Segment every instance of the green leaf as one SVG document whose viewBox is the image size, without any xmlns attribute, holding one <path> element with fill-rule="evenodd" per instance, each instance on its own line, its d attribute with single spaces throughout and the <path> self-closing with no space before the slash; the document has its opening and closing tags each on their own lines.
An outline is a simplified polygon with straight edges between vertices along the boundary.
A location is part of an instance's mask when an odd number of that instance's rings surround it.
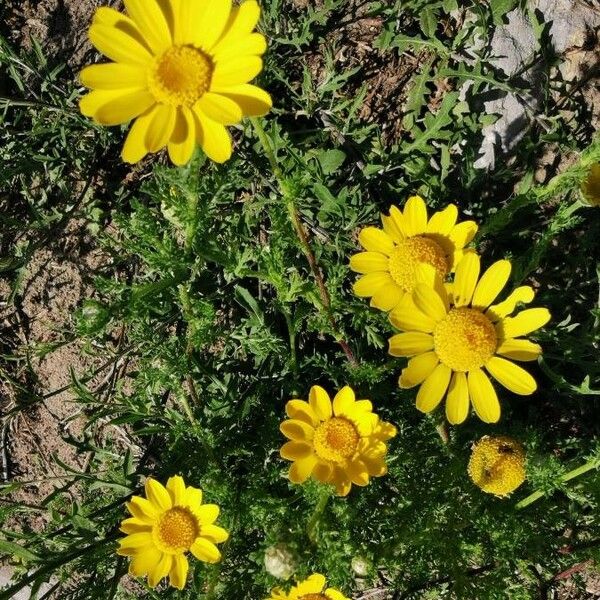
<svg viewBox="0 0 600 600">
<path fill-rule="evenodd" d="M 337 172 L 346 160 L 346 155 L 342 150 L 332 149 L 318 153 L 317 157 L 324 175 L 331 175 Z"/>
<path fill-rule="evenodd" d="M 0 540 L 0 555 L 3 555 L 13 557 L 17 557 L 25 561 L 30 562 L 36 561 L 40 558 L 38 556 L 22 546 L 18 544 L 4 540 Z"/>
</svg>

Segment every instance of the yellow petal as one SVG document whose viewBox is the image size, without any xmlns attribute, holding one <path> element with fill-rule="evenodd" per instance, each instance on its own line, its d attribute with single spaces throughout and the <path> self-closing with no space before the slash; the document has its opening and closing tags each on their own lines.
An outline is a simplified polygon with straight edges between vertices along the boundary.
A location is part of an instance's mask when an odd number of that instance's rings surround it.
<svg viewBox="0 0 600 600">
<path fill-rule="evenodd" d="M 351 410 L 355 402 L 355 395 L 353 390 L 349 386 L 345 386 L 335 395 L 333 402 L 333 413 L 337 416 L 343 416 L 350 410 Z"/>
<path fill-rule="evenodd" d="M 369 273 L 361 277 L 354 283 L 353 288 L 355 295 L 362 297 L 369 297 L 374 295 L 382 288 L 386 285 L 394 283 L 394 281 L 389 273 L 377 272 Z"/>
<path fill-rule="evenodd" d="M 94 90 L 80 99 L 80 109 L 83 115 L 92 117 L 99 124 L 110 126 L 125 123 L 143 113 L 155 103 L 154 97 L 147 90 L 123 89 L 117 90 Z"/>
<path fill-rule="evenodd" d="M 257 56 L 242 56 L 240 57 L 230 57 L 215 65 L 211 85 L 211 89 L 238 85 L 247 83 L 257 76 L 261 71 L 263 66 L 263 62 L 261 58 Z"/>
<path fill-rule="evenodd" d="M 229 98 L 238 105 L 244 116 L 254 117 L 266 115 L 271 109 L 273 105 L 271 96 L 264 90 L 256 86 L 249 84 L 241 84 L 234 86 L 230 86 L 222 88 L 213 87 L 213 91 Z"/>
<path fill-rule="evenodd" d="M 229 537 L 229 533 L 223 528 L 213 524 L 209 525 L 203 525 L 201 528 L 201 536 L 214 544 L 217 543 L 222 543 L 226 541 Z"/>
<path fill-rule="evenodd" d="M 520 337 L 536 330 L 544 326 L 550 320 L 551 316 L 549 312 L 546 308 L 534 308 L 528 309 L 521 312 L 514 317 L 508 317 L 502 320 L 498 325 L 498 331 L 503 339 Z"/>
<path fill-rule="evenodd" d="M 514 393 L 520 395 L 529 395 L 534 393 L 537 388 L 537 384 L 534 378 L 526 371 L 521 367 L 510 361 L 499 357 L 493 357 L 486 363 L 485 367 L 494 378 L 502 385 Z"/>
<path fill-rule="evenodd" d="M 388 256 L 394 251 L 395 245 L 391 237 L 382 230 L 374 227 L 369 227 L 362 229 L 359 235 L 359 242 L 368 252 L 377 252 L 382 254 Z"/>
<path fill-rule="evenodd" d="M 493 321 L 497 321 L 512 313 L 515 309 L 518 303 L 529 303 L 535 298 L 535 291 L 529 286 L 522 286 L 517 288 L 511 293 L 507 299 L 500 303 L 492 306 L 486 311 L 486 315 Z"/>
<path fill-rule="evenodd" d="M 541 346 L 528 340 L 522 339 L 509 339 L 502 342 L 499 346 L 496 351 L 497 354 L 507 357 L 509 359 L 526 362 L 536 360 L 542 352 Z"/>
<path fill-rule="evenodd" d="M 185 587 L 189 566 L 187 558 L 184 554 L 175 554 L 172 558 L 172 566 L 169 575 L 169 580 L 171 586 L 181 590 Z"/>
<path fill-rule="evenodd" d="M 197 119 L 196 124 L 198 139 L 198 143 L 206 154 L 208 158 L 218 163 L 224 163 L 231 157 L 232 151 L 232 142 L 231 137 L 226 128 L 221 124 L 217 123 L 204 114 L 204 113 L 195 106 L 194 113 Z"/>
<path fill-rule="evenodd" d="M 315 479 L 323 483 L 329 482 L 333 471 L 333 467 L 328 463 L 318 461 L 313 470 L 312 474 Z"/>
<path fill-rule="evenodd" d="M 229 60 L 234 57 L 247 56 L 260 56 L 266 52 L 267 48 L 267 43 L 265 37 L 259 33 L 252 33 L 232 41 L 217 52 L 213 52 L 216 62 Z"/>
<path fill-rule="evenodd" d="M 133 496 L 126 506 L 129 512 L 136 518 L 148 524 L 153 524 L 159 516 L 157 509 L 148 499 L 137 496 Z"/>
<path fill-rule="evenodd" d="M 156 0 L 124 0 L 126 11 L 135 23 L 155 55 L 160 55 L 172 45 L 172 41 L 171 34 L 167 20 L 159 4 Z"/>
<path fill-rule="evenodd" d="M 365 464 L 361 460 L 357 459 L 358 460 L 351 461 L 348 465 L 347 471 L 350 478 L 353 483 L 359 486 L 364 486 L 368 485 L 369 481 L 369 475 L 368 470 Z"/>
<path fill-rule="evenodd" d="M 160 560 L 154 569 L 148 573 L 148 585 L 152 588 L 156 587 L 164 577 L 166 577 L 170 571 L 172 567 L 173 561 L 172 555 L 163 554 Z"/>
<path fill-rule="evenodd" d="M 163 555 L 157 548 L 151 546 L 143 551 L 135 555 L 130 562 L 129 569 L 130 574 L 136 577 L 141 577 L 155 570 Z"/>
<path fill-rule="evenodd" d="M 211 92 L 207 92 L 199 99 L 197 105 L 202 112 L 215 122 L 225 125 L 232 125 L 240 122 L 242 118 L 242 112 L 239 106 L 232 100 L 222 95 Z"/>
<path fill-rule="evenodd" d="M 509 279 L 512 267 L 510 261 L 506 260 L 499 260 L 490 266 L 484 273 L 480 279 L 473 295 L 472 306 L 483 310 L 493 303 L 505 286 Z"/>
<path fill-rule="evenodd" d="M 411 294 L 406 294 L 390 314 L 390 322 L 398 329 L 404 331 L 414 331 L 430 333 L 434 330 L 436 323 L 435 321 L 423 313 L 416 307 Z"/>
<path fill-rule="evenodd" d="M 353 271 L 364 274 L 372 272 L 389 272 L 389 258 L 378 252 L 362 252 L 352 256 L 350 259 L 350 267 Z"/>
<path fill-rule="evenodd" d="M 184 166 L 189 162 L 196 147 L 196 134 L 195 121 L 189 108 L 185 106 L 181 106 L 177 111 L 174 129 L 168 144 L 169 157 L 174 164 L 178 166 Z"/>
<path fill-rule="evenodd" d="M 151 503 L 157 508 L 162 511 L 172 508 L 172 503 L 171 496 L 162 484 L 152 478 L 148 478 L 145 483 L 145 488 L 146 496 Z"/>
<path fill-rule="evenodd" d="M 158 104 L 136 119 L 131 128 L 125 142 L 121 155 L 124 161 L 128 163 L 133 164 L 138 162 L 145 157 L 148 152 L 145 143 L 146 134 L 150 125 L 159 106 Z"/>
<path fill-rule="evenodd" d="M 444 396 L 448 388 L 452 372 L 450 368 L 445 365 L 440 363 L 425 380 L 420 387 L 416 399 L 416 408 L 422 412 L 427 413 L 436 408 Z"/>
<path fill-rule="evenodd" d="M 458 210 L 456 206 L 450 203 L 444 210 L 434 213 L 428 223 L 426 229 L 427 233 L 449 236 L 456 223 L 458 216 Z"/>
<path fill-rule="evenodd" d="M 430 264 L 422 262 L 417 265 L 415 272 L 415 285 L 420 284 L 424 284 L 435 291 L 442 301 L 447 312 L 449 308 L 449 303 L 448 288 L 435 268 Z"/>
<path fill-rule="evenodd" d="M 389 216 L 382 214 L 380 216 L 385 233 L 387 233 L 393 241 L 397 243 L 401 243 L 405 239 L 405 235 L 399 227 L 395 219 Z"/>
<path fill-rule="evenodd" d="M 202 503 L 202 490 L 189 485 L 186 489 L 185 505 L 191 508 L 195 509 L 200 507 Z"/>
<path fill-rule="evenodd" d="M 150 52 L 138 41 L 128 33 L 116 28 L 97 23 L 92 25 L 89 30 L 89 38 L 92 44 L 104 55 L 117 63 L 136 64 L 147 66 L 152 59 Z"/>
<path fill-rule="evenodd" d="M 454 372 L 448 392 L 446 402 L 446 415 L 449 422 L 454 425 L 464 422 L 468 415 L 469 407 L 469 394 L 466 374 L 462 372 Z"/>
<path fill-rule="evenodd" d="M 150 532 L 153 525 L 143 520 L 134 517 L 132 518 L 126 519 L 121 522 L 120 531 L 127 534 L 141 533 L 146 532 Z"/>
<path fill-rule="evenodd" d="M 320 386 L 316 385 L 311 387 L 309 394 L 309 405 L 320 420 L 326 420 L 332 417 L 332 406 L 330 398 L 327 392 Z"/>
<path fill-rule="evenodd" d="M 406 202 L 403 213 L 404 221 L 404 225 L 407 236 L 415 236 L 426 232 L 427 226 L 427 208 L 423 199 L 418 196 L 412 196 Z"/>
<path fill-rule="evenodd" d="M 501 412 L 499 403 L 496 392 L 487 375 L 480 369 L 476 369 L 468 372 L 468 387 L 470 396 L 475 412 L 482 421 L 486 423 L 495 423 L 499 421 Z"/>
<path fill-rule="evenodd" d="M 398 305 L 406 294 L 396 283 L 389 283 L 382 287 L 374 294 L 370 303 L 371 306 L 385 312 L 387 312 L 398 306 Z"/>
<path fill-rule="evenodd" d="M 301 459 L 306 457 L 312 454 L 312 447 L 308 444 L 304 442 L 291 441 L 286 443 L 281 447 L 280 452 L 280 456 L 285 459 L 293 461 Z"/>
<path fill-rule="evenodd" d="M 140 66 L 131 64 L 107 63 L 87 66 L 81 71 L 79 76 L 83 85 L 89 88 L 110 90 L 123 88 L 128 89 L 143 89 L 147 87 L 147 70 Z"/>
<path fill-rule="evenodd" d="M 434 289 L 424 284 L 417 284 L 414 289 L 412 294 L 412 298 L 415 304 L 420 311 L 435 322 L 437 323 L 445 318 L 447 314 L 446 307 L 443 301 Z"/>
<path fill-rule="evenodd" d="M 134 555 L 139 553 L 141 549 L 154 547 L 152 539 L 152 534 L 149 532 L 138 532 L 127 536 L 119 541 L 119 546 L 117 553 L 121 555 Z"/>
<path fill-rule="evenodd" d="M 191 547 L 190 550 L 197 559 L 204 562 L 212 564 L 219 562 L 221 558 L 221 553 L 212 541 L 199 537 Z M 202 532 L 201 535 L 205 535 Z M 203 526 L 202 530 L 204 530 Z"/>
<path fill-rule="evenodd" d="M 322 592 L 326 586 L 326 579 L 322 574 L 316 573 L 309 577 L 303 582 L 298 586 L 298 591 L 300 595 L 305 594 L 317 594 Z"/>
<path fill-rule="evenodd" d="M 480 257 L 476 254 L 467 254 L 459 264 L 456 269 L 455 279 L 453 287 L 454 305 L 458 307 L 469 305 L 473 296 L 474 291 L 476 287 L 480 269 Z"/>
<path fill-rule="evenodd" d="M 409 360 L 407 367 L 404 368 L 399 379 L 399 388 L 408 389 L 420 384 L 428 377 L 439 364 L 439 358 L 435 352 L 427 352 L 414 357 Z"/>
<path fill-rule="evenodd" d="M 287 420 L 280 424 L 280 431 L 289 439 L 293 441 L 311 441 L 314 435 L 314 428 L 303 421 L 295 419 L 291 420 Z"/>
<path fill-rule="evenodd" d="M 170 494 L 174 506 L 181 506 L 185 505 L 186 491 L 186 487 L 184 481 L 182 477 L 177 475 L 169 478 L 166 485 L 166 488 Z"/>
<path fill-rule="evenodd" d="M 462 249 L 469 243 L 470 243 L 477 233 L 478 227 L 474 221 L 465 221 L 456 225 L 449 234 L 449 239 L 457 249 Z"/>
<path fill-rule="evenodd" d="M 331 600 L 349 600 L 340 592 L 332 588 L 328 588 L 324 593 L 325 596 Z"/>
<path fill-rule="evenodd" d="M 174 106 L 168 105 L 159 105 L 147 129 L 144 144 L 149 152 L 156 152 L 165 146 L 168 142 L 174 130 L 177 114 L 177 110 Z"/>
<path fill-rule="evenodd" d="M 260 8 L 258 4 L 255 0 L 247 0 L 241 3 L 239 7 L 233 9 L 222 36 L 216 45 L 213 47 L 212 52 L 216 55 L 225 50 L 238 39 L 245 37 L 254 30 L 260 17 Z"/>
<path fill-rule="evenodd" d="M 306 423 L 310 426 L 316 426 L 319 420 L 316 414 L 307 402 L 302 400 L 294 399 L 286 402 L 286 413 L 291 419 L 300 420 Z"/>
<path fill-rule="evenodd" d="M 389 355 L 400 357 L 408 357 L 427 352 L 433 349 L 434 345 L 433 336 L 426 333 L 416 332 L 412 332 L 401 333 L 393 336 L 388 340 L 389 344 Z"/>
<path fill-rule="evenodd" d="M 202 7 L 201 12 L 196 22 L 199 26 L 192 32 L 194 44 L 207 51 L 211 51 L 223 33 L 225 28 L 228 23 L 232 7 L 232 0 L 204 0 L 204 2 L 196 2 Z"/>
<path fill-rule="evenodd" d="M 218 505 L 212 504 L 203 504 L 194 511 L 201 525 L 201 526 L 210 525 L 214 523 L 217 519 L 220 513 L 220 509 Z"/>
<path fill-rule="evenodd" d="M 292 483 L 301 484 L 305 482 L 310 476 L 314 467 L 318 461 L 315 455 L 311 455 L 307 457 L 294 462 L 289 469 L 289 478 Z"/>
</svg>

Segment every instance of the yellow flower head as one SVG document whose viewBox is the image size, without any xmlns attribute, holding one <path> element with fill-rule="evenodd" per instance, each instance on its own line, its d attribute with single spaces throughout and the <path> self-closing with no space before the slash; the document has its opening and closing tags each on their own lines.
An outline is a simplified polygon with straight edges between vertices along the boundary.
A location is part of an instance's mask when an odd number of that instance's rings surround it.
<svg viewBox="0 0 600 600">
<path fill-rule="evenodd" d="M 582 184 L 581 189 L 583 195 L 586 201 L 591 205 L 596 206 L 600 206 L 600 163 L 596 163 L 591 166 L 587 177 Z"/>
<path fill-rule="evenodd" d="M 373 227 L 364 228 L 359 235 L 359 241 L 366 251 L 352 256 L 350 260 L 351 269 L 364 275 L 358 279 L 354 286 L 354 293 L 361 297 L 371 297 L 371 305 L 383 311 L 390 311 L 398 305 L 407 293 L 411 293 L 414 288 L 417 266 L 423 262 L 433 266 L 443 281 L 456 266 L 466 252 L 465 247 L 474 237 L 478 228 L 475 222 L 467 221 L 457 224 L 458 211 L 455 205 L 449 205 L 442 211 L 434 213 L 428 221 L 427 208 L 422 198 L 416 196 L 408 199 L 403 212 L 396 206 L 391 206 L 389 216 L 381 215 L 383 230 Z"/>
<path fill-rule="evenodd" d="M 512 492 L 524 482 L 526 476 L 525 465 L 525 452 L 523 446 L 511 438 L 502 436 L 494 437 L 484 436 L 474 445 L 468 467 L 468 473 L 473 482 L 486 493 L 493 494 L 497 496 L 506 496 Z"/>
<path fill-rule="evenodd" d="M 352 483 L 366 487 L 371 476 L 383 476 L 387 471 L 385 456 L 387 450 L 386 441 L 396 435 L 396 427 L 386 422 L 380 421 L 378 416 L 372 412 L 372 403 L 368 400 L 356 400 L 353 390 L 347 386 L 339 391 L 332 402 L 326 391 L 319 386 L 312 386 L 308 402 L 296 399 L 289 401 L 286 405 L 286 412 L 290 419 L 283 422 L 280 427 L 281 432 L 290 440 L 282 446 L 280 453 L 283 458 L 293 461 L 289 471 L 289 478 L 294 483 L 301 484 L 311 476 L 321 482 L 334 484 L 338 495 L 345 496 L 350 492 Z"/>
<path fill-rule="evenodd" d="M 327 588 L 326 580 L 324 576 L 320 574 L 313 574 L 305 580 L 294 587 L 287 594 L 278 588 L 272 591 L 271 595 L 268 600 L 350 600 L 335 588 Z"/>
<path fill-rule="evenodd" d="M 123 520 L 120 528 L 127 536 L 121 539 L 117 554 L 131 557 L 129 573 L 137 577 L 148 575 L 148 584 L 153 588 L 168 574 L 172 586 L 182 590 L 185 586 L 188 570 L 188 561 L 185 555 L 189 550 L 199 560 L 210 563 L 217 563 L 222 556 L 215 545 L 228 539 L 228 533 L 222 528 L 214 524 L 219 514 L 219 507 L 213 504 L 202 505 L 202 490 L 190 486 L 186 487 L 183 479 L 179 476 L 174 476 L 168 480 L 166 488 L 154 479 L 147 479 L 145 486 L 146 498 L 135 496 L 127 504 L 127 508 L 133 517 Z"/>
<path fill-rule="evenodd" d="M 239 123 L 244 116 L 259 116 L 267 113 L 273 104 L 268 93 L 248 83 L 262 71 L 262 55 L 267 48 L 264 36 L 253 31 L 260 17 L 260 8 L 255 0 L 246 0 L 238 7 L 232 9 L 232 0 L 124 0 L 127 15 L 105 6 L 96 11 L 89 33 L 90 42 L 112 62 L 88 66 L 80 74 L 82 83 L 93 90 L 81 99 L 80 108 L 82 113 L 101 125 L 119 125 L 135 119 L 124 145 L 122 156 L 127 163 L 136 163 L 148 153 L 156 152 L 167 146 L 170 158 L 178 166 L 189 161 L 196 146 L 200 145 L 208 157 L 219 163 L 227 161 L 233 152 L 231 138 L 225 126 Z"/>
<path fill-rule="evenodd" d="M 391 323 L 402 332 L 389 339 L 389 351 L 393 356 L 412 357 L 400 376 L 399 384 L 402 389 L 420 385 L 416 400 L 417 409 L 426 413 L 435 409 L 446 395 L 446 417 L 451 424 L 460 424 L 466 419 L 471 401 L 478 418 L 487 423 L 497 422 L 500 417 L 500 405 L 494 388 L 484 369 L 502 385 L 517 395 L 531 395 L 538 387 L 530 374 L 512 361 L 534 361 L 541 353 L 541 347 L 522 337 L 540 328 L 550 320 L 550 312 L 544 308 L 531 308 L 510 317 L 519 302 L 528 303 L 534 299 L 534 290 L 528 286 L 518 287 L 502 302 L 493 304 L 509 279 L 512 264 L 506 260 L 497 261 L 480 277 L 480 260 L 477 254 L 466 254 L 457 267 L 453 284 L 446 287 L 439 276 L 431 267 L 424 265 L 419 270 L 420 282 L 415 286 L 412 295 L 407 295 L 390 315 Z"/>
</svg>

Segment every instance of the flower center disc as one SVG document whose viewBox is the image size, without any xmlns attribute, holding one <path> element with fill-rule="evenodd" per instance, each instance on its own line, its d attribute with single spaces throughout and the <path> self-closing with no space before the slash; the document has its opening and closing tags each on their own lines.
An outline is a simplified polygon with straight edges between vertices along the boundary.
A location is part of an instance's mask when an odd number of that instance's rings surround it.
<svg viewBox="0 0 600 600">
<path fill-rule="evenodd" d="M 360 438 L 359 434 L 354 424 L 344 418 L 334 417 L 318 426 L 314 439 L 314 447 L 317 454 L 323 460 L 340 463 L 354 455 Z"/>
<path fill-rule="evenodd" d="M 318 593 L 316 594 L 310 594 L 301 596 L 299 600 L 330 600 L 328 597 L 323 594 Z"/>
<path fill-rule="evenodd" d="M 389 267 L 390 273 L 395 282 L 406 292 L 411 292 L 415 284 L 415 275 L 418 264 L 424 262 L 434 267 L 441 277 L 445 279 L 449 269 L 445 252 L 439 244 L 432 239 L 421 236 L 414 236 L 399 243 L 393 251 L 389 259 Z"/>
<path fill-rule="evenodd" d="M 497 337 L 495 329 L 491 321 L 480 312 L 474 309 L 462 307 L 451 309 L 446 318 L 437 324 L 434 333 L 434 341 L 435 351 L 442 363 L 449 367 L 454 371 L 465 372 L 481 367 L 491 358 L 497 347 Z"/>
<path fill-rule="evenodd" d="M 159 102 L 176 106 L 193 106 L 198 99 L 209 90 L 213 71 L 213 64 L 210 58 L 200 50 L 190 46 L 173 46 L 157 58 L 150 72 L 149 85 L 151 91 Z"/>
<path fill-rule="evenodd" d="M 156 533 L 160 548 L 164 551 L 170 553 L 175 553 L 187 551 L 192 545 L 198 536 L 199 532 L 198 524 L 196 519 L 186 508 L 176 507 L 165 512 L 156 527 Z"/>
</svg>

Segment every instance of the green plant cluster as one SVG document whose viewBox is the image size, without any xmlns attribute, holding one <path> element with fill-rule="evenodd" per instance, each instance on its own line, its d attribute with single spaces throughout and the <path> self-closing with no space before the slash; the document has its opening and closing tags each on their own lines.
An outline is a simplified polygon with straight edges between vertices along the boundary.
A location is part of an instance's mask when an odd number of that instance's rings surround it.
<svg viewBox="0 0 600 600">
<path fill-rule="evenodd" d="M 67 479 L 36 507 L 10 500 L 25 483 L 11 480 L 0 485 L 0 551 L 17 569 L 17 582 L 0 593 L 7 600 L 21 588 L 49 582 L 53 590 L 40 597 L 68 599 L 142 598 L 263 599 L 281 582 L 265 571 L 266 549 L 281 543 L 294 555 L 297 578 L 321 571 L 332 585 L 354 598 L 410 598 L 527 599 L 546 596 L 567 569 L 600 556 L 600 481 L 595 470 L 570 482 L 567 473 L 584 464 L 600 465 L 597 397 L 600 393 L 598 279 L 599 216 L 593 209 L 573 211 L 587 166 L 600 159 L 600 145 L 580 122 L 584 115 L 573 96 L 570 120 L 552 104 L 550 89 L 567 85 L 549 77 L 544 128 L 535 123 L 510 160 L 489 174 L 474 167 L 483 127 L 493 121 L 478 101 L 482 92 L 514 90 L 516 83 L 497 75 L 484 48 L 468 63 L 459 58 L 517 2 L 367 2 L 360 13 L 384 23 L 373 44 L 385 62 L 405 53 L 416 59 L 405 106 L 402 136 L 384 144 L 380 127 L 359 115 L 368 89 L 360 64 L 342 71 L 336 61 L 339 23 L 353 14 L 346 0 L 327 0 L 303 9 L 283 0 L 265 0 L 263 31 L 272 32 L 262 85 L 275 96 L 276 108 L 264 125 L 281 173 L 279 186 L 250 123 L 245 124 L 233 157 L 225 166 L 211 165 L 199 153 L 185 169 L 146 163 L 127 174 L 118 161 L 119 133 L 94 127 L 78 115 L 71 76 L 46 62 L 37 45 L 31 54 L 19 53 L 1 40 L 0 68 L 16 95 L 0 101 L 1 271 L 11 282 L 10 302 L 18 304 L 24 274 L 34 250 L 52 244 L 72 219 L 83 219 L 108 260 L 94 279 L 95 293 L 78 310 L 61 344 L 83 343 L 87 351 L 102 357 L 101 370 L 72 379 L 71 390 L 87 419 L 83 437 L 67 440 L 90 459 L 83 472 L 61 463 Z M 386 339 L 392 331 L 386 317 L 352 294 L 348 257 L 357 251 L 357 231 L 416 192 L 434 209 L 452 202 L 481 225 L 477 242 L 491 259 L 509 255 L 515 266 L 512 281 L 534 283 L 539 305 L 551 309 L 553 321 L 538 338 L 545 352 L 535 372 L 540 392 L 528 399 L 504 394 L 502 422 L 492 427 L 471 419 L 441 440 L 438 415 L 424 416 L 414 408 L 414 392 L 396 387 L 403 362 L 387 356 Z M 379 416 L 399 428 L 389 447 L 389 474 L 339 500 L 314 481 L 298 487 L 287 481 L 287 463 L 279 457 L 285 401 L 305 397 L 314 383 L 333 392 L 347 384 L 372 401 Z M 221 506 L 221 524 L 232 533 L 218 566 L 192 561 L 191 582 L 184 591 L 148 588 L 125 577 L 128 562 L 114 553 L 126 501 L 149 475 L 163 482 L 175 472 L 204 490 L 205 498 Z M 528 482 L 508 500 L 485 495 L 468 480 L 466 469 L 472 442 L 489 433 L 511 435 L 526 446 Z M 19 402 L 4 419 L 42 401 L 30 376 L 30 358 L 53 351 L 46 344 L 19 346 L 9 332 L 1 334 L 0 376 L 17 391 Z M 549 147 L 576 157 L 572 165 L 543 185 L 535 181 L 536 162 Z M 289 218 L 290 205 L 298 211 L 330 296 L 325 303 Z M 463 29 L 452 30 L 451 11 L 468 11 L 473 17 Z M 42 531 L 14 525 L 40 513 L 48 520 Z M 306 56 L 321 48 L 321 72 L 312 71 Z M 92 382 L 113 370 L 109 388 L 98 393 Z M 548 30 L 539 22 L 539 55 L 545 56 Z M 517 502 L 539 490 L 538 500 L 519 509 Z M 365 569 L 357 574 L 351 565 L 360 559 Z"/>
</svg>

